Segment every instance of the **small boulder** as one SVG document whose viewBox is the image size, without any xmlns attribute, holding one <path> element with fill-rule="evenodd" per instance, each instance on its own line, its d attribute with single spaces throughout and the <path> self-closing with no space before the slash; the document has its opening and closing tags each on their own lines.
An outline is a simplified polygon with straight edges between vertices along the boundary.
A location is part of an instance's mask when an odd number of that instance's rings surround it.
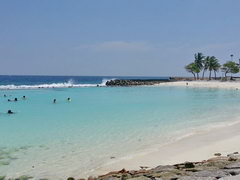
<svg viewBox="0 0 240 180">
<path fill-rule="evenodd" d="M 75 178 L 71 177 L 70 177 L 66 180 L 75 180 Z"/>
<path fill-rule="evenodd" d="M 215 153 L 214 156 L 221 156 L 221 153 Z"/>
<path fill-rule="evenodd" d="M 184 165 L 185 168 L 194 168 L 196 166 L 191 162 L 185 162 Z"/>
</svg>

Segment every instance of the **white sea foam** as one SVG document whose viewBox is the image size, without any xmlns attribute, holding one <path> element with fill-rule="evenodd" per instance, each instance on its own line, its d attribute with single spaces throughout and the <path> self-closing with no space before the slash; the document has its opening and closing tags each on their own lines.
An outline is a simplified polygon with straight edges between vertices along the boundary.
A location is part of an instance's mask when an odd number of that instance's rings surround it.
<svg viewBox="0 0 240 180">
<path fill-rule="evenodd" d="M 13 85 L 15 84 L 7 85 L 0 85 L 0 89 L 4 90 L 19 89 L 31 89 L 48 88 L 70 88 L 87 87 L 95 87 L 99 86 L 101 87 L 106 86 L 106 82 L 113 79 L 103 79 L 101 83 L 99 84 L 75 84 L 74 80 L 72 79 L 71 78 L 68 82 L 64 83 L 60 83 L 44 84 L 28 85 Z"/>
</svg>

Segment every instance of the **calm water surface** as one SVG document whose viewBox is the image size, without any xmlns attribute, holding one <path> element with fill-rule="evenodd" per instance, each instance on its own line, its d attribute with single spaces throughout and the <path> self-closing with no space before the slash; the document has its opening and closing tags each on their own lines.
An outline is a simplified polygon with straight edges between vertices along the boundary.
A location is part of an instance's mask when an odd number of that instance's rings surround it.
<svg viewBox="0 0 240 180">
<path fill-rule="evenodd" d="M 117 87 L 113 88 L 107 87 L 84 87 L 80 88 L 55 88 L 47 89 L 5 90 L 0 90 L 0 175 L 16 176 L 24 174 L 37 175 L 52 175 L 49 169 L 53 169 L 57 172 L 65 172 L 69 176 L 73 175 L 81 169 L 83 174 L 92 170 L 111 160 L 110 156 L 118 158 L 141 151 L 150 147 L 159 145 L 173 141 L 182 136 L 194 132 L 200 128 L 212 126 L 222 123 L 230 123 L 235 120 L 240 114 L 239 102 L 240 94 L 238 91 L 213 89 L 199 89 L 183 87 L 179 88 L 175 87 L 129 87 L 125 88 Z M 17 113 L 8 116 L 6 112 L 9 108 Z M 17 102 L 7 102 L 8 98 L 12 99 L 16 97 L 20 100 Z M 57 103 L 53 105 L 52 100 L 57 98 Z M 27 98 L 26 100 L 20 99 L 24 94 Z M 66 101 L 67 97 L 71 97 L 71 102 Z M 58 178 L 58 173 L 53 174 Z M 101 80 L 94 83 L 101 83 Z M 2 96 L 6 94 L 6 99 Z"/>
</svg>

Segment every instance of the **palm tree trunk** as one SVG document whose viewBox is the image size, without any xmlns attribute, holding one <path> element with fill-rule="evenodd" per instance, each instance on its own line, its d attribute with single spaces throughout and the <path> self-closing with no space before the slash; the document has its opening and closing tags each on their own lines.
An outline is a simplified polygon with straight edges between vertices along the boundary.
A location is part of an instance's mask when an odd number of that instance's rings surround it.
<svg viewBox="0 0 240 180">
<path fill-rule="evenodd" d="M 202 76 L 202 80 L 204 80 L 205 69 L 204 68 Z"/>
<path fill-rule="evenodd" d="M 209 80 L 211 80 L 211 69 L 209 72 Z"/>
<path fill-rule="evenodd" d="M 199 73 L 197 73 L 197 79 L 199 79 Z"/>
<path fill-rule="evenodd" d="M 196 80 L 196 78 L 195 73 L 192 72 L 193 75 L 195 80 Z"/>
<path fill-rule="evenodd" d="M 216 76 L 216 71 L 214 71 L 215 81 L 217 79 Z"/>
</svg>

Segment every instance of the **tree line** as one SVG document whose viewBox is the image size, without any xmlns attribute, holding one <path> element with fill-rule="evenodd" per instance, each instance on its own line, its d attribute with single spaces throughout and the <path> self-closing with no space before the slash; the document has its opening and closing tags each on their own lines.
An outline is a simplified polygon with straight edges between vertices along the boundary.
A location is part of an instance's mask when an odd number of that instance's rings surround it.
<svg viewBox="0 0 240 180">
<path fill-rule="evenodd" d="M 239 72 L 239 64 L 231 60 L 232 61 L 228 61 L 222 65 L 220 64 L 218 59 L 214 56 L 204 56 L 203 53 L 198 53 L 194 54 L 194 61 L 191 63 L 185 66 L 186 71 L 193 74 L 194 78 L 196 79 L 200 79 L 200 73 L 202 72 L 202 76 L 201 78 L 204 79 L 205 74 L 208 70 L 209 74 L 209 80 L 213 79 L 212 78 L 213 73 L 214 74 L 214 78 L 217 79 L 217 72 L 219 72 L 221 70 L 224 74 L 225 78 L 227 78 L 227 74 L 231 73 L 231 77 L 232 79 L 232 74 L 235 74 Z M 231 59 L 233 56 L 234 55 L 231 55 Z"/>
</svg>

